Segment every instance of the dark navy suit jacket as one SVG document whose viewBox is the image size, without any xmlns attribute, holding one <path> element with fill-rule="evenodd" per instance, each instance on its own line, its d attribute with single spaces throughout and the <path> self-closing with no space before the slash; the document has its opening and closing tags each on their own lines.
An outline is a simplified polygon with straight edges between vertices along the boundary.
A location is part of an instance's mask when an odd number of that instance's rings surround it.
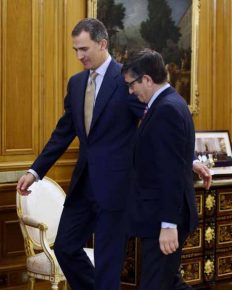
<svg viewBox="0 0 232 290">
<path fill-rule="evenodd" d="M 148 236 L 153 235 L 155 230 L 160 230 L 161 222 L 167 222 L 177 224 L 183 223 L 183 219 L 188 219 L 189 229 L 191 232 L 197 226 L 197 215 L 192 173 L 192 163 L 194 154 L 195 134 L 192 118 L 186 103 L 182 97 L 171 87 L 169 87 L 161 93 L 153 103 L 147 113 L 138 130 L 134 153 L 134 170 L 135 185 L 132 191 L 132 202 L 135 201 L 132 208 L 132 215 L 133 219 L 132 228 L 132 234 L 139 236 Z"/>
<path fill-rule="evenodd" d="M 112 60 L 106 72 L 95 103 L 90 131 L 88 136 L 86 136 L 84 125 L 84 99 L 87 82 L 89 75 L 89 71 L 84 71 L 73 76 L 70 80 L 68 86 L 67 95 L 65 99 L 65 112 L 58 122 L 56 127 L 50 139 L 40 155 L 31 167 L 42 178 L 54 163 L 64 152 L 75 137 L 79 138 L 80 144 L 79 159 L 74 169 L 69 188 L 69 193 L 65 203 L 67 204 L 72 201 L 72 196 L 78 194 L 78 183 L 82 175 L 87 167 L 88 179 L 91 183 L 94 198 L 102 208 L 116 210 L 124 208 L 126 204 L 126 196 L 128 195 L 129 189 L 131 167 L 132 145 L 137 127 L 138 119 L 143 113 L 143 106 L 137 101 L 136 97 L 128 94 L 128 89 L 121 74 L 121 66 Z"/>
</svg>

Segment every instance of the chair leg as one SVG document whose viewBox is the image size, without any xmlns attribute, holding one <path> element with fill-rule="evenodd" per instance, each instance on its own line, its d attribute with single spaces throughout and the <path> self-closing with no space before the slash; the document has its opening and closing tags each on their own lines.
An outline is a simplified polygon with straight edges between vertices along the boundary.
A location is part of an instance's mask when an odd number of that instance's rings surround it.
<svg viewBox="0 0 232 290">
<path fill-rule="evenodd" d="M 28 284 L 28 290 L 34 290 L 35 282 L 35 278 L 31 277 L 29 277 Z"/>
<path fill-rule="evenodd" d="M 52 286 L 51 289 L 56 290 L 58 290 L 58 282 L 52 282 Z"/>
<path fill-rule="evenodd" d="M 68 290 L 67 285 L 67 280 L 65 280 L 63 284 L 63 290 Z"/>
</svg>

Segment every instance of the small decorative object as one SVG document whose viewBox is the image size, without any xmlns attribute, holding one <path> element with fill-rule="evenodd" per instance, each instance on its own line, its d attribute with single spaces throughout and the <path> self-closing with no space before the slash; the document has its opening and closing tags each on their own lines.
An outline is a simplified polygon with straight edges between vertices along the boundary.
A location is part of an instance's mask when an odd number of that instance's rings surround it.
<svg viewBox="0 0 232 290">
<path fill-rule="evenodd" d="M 213 195 L 209 194 L 206 199 L 205 204 L 206 202 L 206 208 L 210 211 L 213 207 L 214 209 L 215 203 L 215 197 Z"/>
<path fill-rule="evenodd" d="M 208 259 L 207 259 L 204 266 L 204 273 L 209 276 L 214 272 L 214 262 L 212 260 Z"/>
<path fill-rule="evenodd" d="M 182 266 L 180 269 L 181 276 L 184 277 L 185 272 Z"/>
<path fill-rule="evenodd" d="M 205 232 L 205 239 L 210 245 L 210 242 L 214 240 L 215 238 L 215 232 L 213 228 L 209 227 L 208 227 Z"/>
</svg>

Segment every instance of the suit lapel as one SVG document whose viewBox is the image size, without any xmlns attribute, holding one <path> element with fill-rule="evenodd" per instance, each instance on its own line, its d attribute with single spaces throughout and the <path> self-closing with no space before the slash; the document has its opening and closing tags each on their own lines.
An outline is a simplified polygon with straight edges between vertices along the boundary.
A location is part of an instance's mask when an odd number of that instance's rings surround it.
<svg viewBox="0 0 232 290">
<path fill-rule="evenodd" d="M 77 123 L 78 124 L 82 134 L 86 136 L 85 128 L 84 123 L 84 103 L 86 87 L 89 74 L 89 72 L 88 71 L 84 71 L 82 75 L 78 79 L 76 83 L 75 90 L 76 91 L 74 101 L 74 108 L 76 109 L 76 113 Z"/>
<path fill-rule="evenodd" d="M 106 105 L 112 97 L 113 93 L 117 87 L 117 82 L 116 84 L 115 79 L 120 73 L 120 68 L 118 64 L 113 60 L 112 60 L 105 74 L 104 78 L 97 96 L 96 102 L 94 107 L 92 123 L 91 122 L 90 134 L 97 121 L 104 109 Z"/>
<path fill-rule="evenodd" d="M 139 127 L 139 133 L 141 134 L 145 127 L 149 121 L 160 101 L 167 95 L 175 91 L 174 90 L 172 87 L 169 87 L 163 91 L 155 100 L 152 104 L 144 118 L 141 122 L 140 126 Z"/>
</svg>

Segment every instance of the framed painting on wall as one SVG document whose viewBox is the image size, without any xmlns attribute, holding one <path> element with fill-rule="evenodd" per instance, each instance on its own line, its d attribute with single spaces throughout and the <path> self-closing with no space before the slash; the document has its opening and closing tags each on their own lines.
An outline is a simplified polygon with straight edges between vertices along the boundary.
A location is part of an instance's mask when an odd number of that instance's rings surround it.
<svg viewBox="0 0 232 290">
<path fill-rule="evenodd" d="M 192 113 L 197 113 L 199 110 L 199 97 L 197 76 L 198 66 L 198 42 L 199 24 L 200 0 L 103 0 L 88 0 L 88 16 L 97 18 L 105 24 L 109 34 L 109 46 L 110 52 L 118 62 L 123 63 L 130 51 L 139 50 L 145 48 L 150 48 L 156 50 L 161 53 L 164 59 L 168 73 L 168 80 L 173 87 L 184 97 Z"/>
</svg>

